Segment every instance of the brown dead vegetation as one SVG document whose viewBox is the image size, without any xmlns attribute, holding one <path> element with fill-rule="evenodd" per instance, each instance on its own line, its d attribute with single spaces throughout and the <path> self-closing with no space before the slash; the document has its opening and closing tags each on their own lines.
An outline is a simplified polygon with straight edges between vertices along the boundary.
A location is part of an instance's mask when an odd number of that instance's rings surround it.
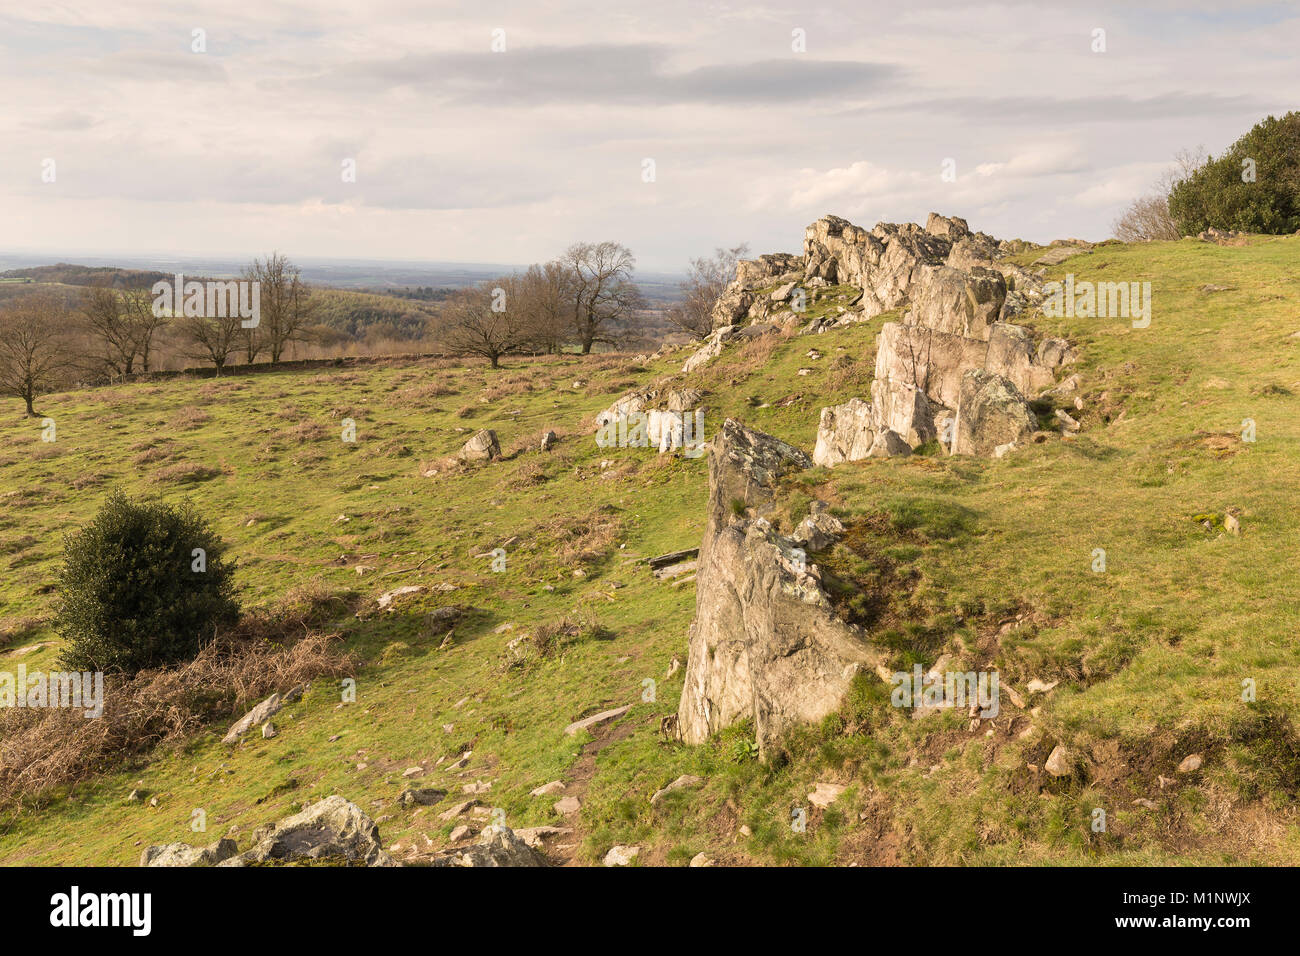
<svg viewBox="0 0 1300 956">
<path fill-rule="evenodd" d="M 345 601 L 314 586 L 292 590 L 272 609 L 250 613 L 234 629 L 218 634 L 193 661 L 174 667 L 144 671 L 132 678 L 105 675 L 103 715 L 87 719 L 84 707 L 3 708 L 0 712 L 0 805 L 22 805 L 116 767 L 162 743 L 192 735 L 213 722 L 235 719 L 264 697 L 322 677 L 340 677 L 355 673 L 356 658 L 335 648 L 338 638 L 319 630 L 325 620 L 348 609 Z"/>
</svg>

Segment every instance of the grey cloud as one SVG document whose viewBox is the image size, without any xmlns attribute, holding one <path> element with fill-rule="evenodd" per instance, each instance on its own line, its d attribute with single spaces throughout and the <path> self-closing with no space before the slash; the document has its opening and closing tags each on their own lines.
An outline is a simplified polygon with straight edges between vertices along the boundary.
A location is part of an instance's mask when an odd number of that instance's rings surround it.
<svg viewBox="0 0 1300 956">
<path fill-rule="evenodd" d="M 409 55 L 394 61 L 374 61 L 340 69 L 329 78 L 330 85 L 388 89 L 406 87 L 423 90 L 452 102 L 469 105 L 528 106 L 552 103 L 599 103 L 637 105 L 667 105 L 689 103 L 728 105 L 783 103 L 834 96 L 844 99 L 880 92 L 898 78 L 898 68 L 888 64 L 849 60 L 827 61 L 800 56 L 674 71 L 667 68 L 668 48 L 654 45 L 596 45 L 545 47 L 496 53 Z"/>
</svg>

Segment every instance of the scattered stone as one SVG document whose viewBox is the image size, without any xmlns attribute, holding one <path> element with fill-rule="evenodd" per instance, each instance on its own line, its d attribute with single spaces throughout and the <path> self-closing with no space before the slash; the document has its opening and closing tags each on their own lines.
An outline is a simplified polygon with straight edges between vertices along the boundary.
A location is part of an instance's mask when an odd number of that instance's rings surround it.
<svg viewBox="0 0 1300 956">
<path fill-rule="evenodd" d="M 1203 757 L 1198 753 L 1193 753 L 1184 758 L 1180 763 L 1177 769 L 1179 773 L 1186 774 L 1193 773 L 1201 767 L 1203 762 Z"/>
<path fill-rule="evenodd" d="M 457 817 L 461 816 L 473 808 L 478 806 L 478 800 L 469 800 L 457 804 L 440 814 L 438 819 L 443 822 L 449 822 Z"/>
<path fill-rule="evenodd" d="M 823 782 L 818 782 L 812 791 L 806 797 L 812 805 L 821 809 L 825 809 L 835 802 L 847 789 L 845 785 Z"/>
<path fill-rule="evenodd" d="M 701 777 L 693 775 L 682 775 L 677 778 L 667 785 L 654 793 L 650 800 L 652 805 L 657 804 L 662 798 L 675 791 L 686 789 L 695 789 L 702 785 L 704 781 Z"/>
<path fill-rule="evenodd" d="M 573 829 L 569 827 L 561 827 L 546 825 L 516 830 L 515 834 L 529 846 L 536 849 L 541 847 L 545 841 L 558 837 L 567 836 L 573 833 Z"/>
<path fill-rule="evenodd" d="M 705 852 L 701 852 L 693 856 L 688 865 L 690 868 L 703 867 L 711 867 L 715 865 L 713 860 L 707 856 Z"/>
<path fill-rule="evenodd" d="M 217 864 L 223 866 L 240 866 L 252 863 L 289 862 L 302 859 L 340 859 L 364 863 L 371 866 L 392 865 L 392 860 L 383 849 L 377 825 L 357 806 L 336 793 L 318 802 L 299 813 L 273 824 L 259 828 L 254 832 L 254 848 Z"/>
<path fill-rule="evenodd" d="M 235 743 L 254 726 L 265 723 L 287 703 L 279 693 L 274 693 L 258 704 L 235 723 L 223 738 L 223 743 L 230 744 Z"/>
<path fill-rule="evenodd" d="M 271 739 L 279 735 L 275 725 L 269 721 L 262 725 L 261 731 L 263 739 Z"/>
<path fill-rule="evenodd" d="M 1070 776 L 1073 771 L 1071 754 L 1064 746 L 1058 744 L 1053 749 L 1044 765 L 1044 769 L 1051 775 L 1058 778 Z"/>
<path fill-rule="evenodd" d="M 558 437 L 554 431 L 546 431 L 543 435 L 538 449 L 543 452 L 549 451 L 558 441 Z"/>
<path fill-rule="evenodd" d="M 556 813 L 562 816 L 567 816 L 576 813 L 580 810 L 580 802 L 577 797 L 570 796 L 566 796 L 555 803 L 553 807 Z"/>
<path fill-rule="evenodd" d="M 699 554 L 699 547 L 671 552 L 647 559 L 647 563 L 653 571 L 679 564 L 683 562 L 696 559 Z"/>
<path fill-rule="evenodd" d="M 414 788 L 403 790 L 398 799 L 398 803 L 405 806 L 417 805 L 426 806 L 436 805 L 446 797 L 446 791 L 433 788 Z"/>
<path fill-rule="evenodd" d="M 565 788 L 565 784 L 559 780 L 555 780 L 531 790 L 530 795 L 536 797 L 547 796 L 562 792 Z"/>
<path fill-rule="evenodd" d="M 632 863 L 639 856 L 640 847 L 634 846 L 616 845 L 609 850 L 602 861 L 604 866 L 626 866 Z"/>
<path fill-rule="evenodd" d="M 571 736 L 598 725 L 619 718 L 630 710 L 631 704 L 620 707 L 607 710 L 571 723 L 565 729 L 565 734 Z"/>
<path fill-rule="evenodd" d="M 378 600 L 377 605 L 380 610 L 385 610 L 391 607 L 397 598 L 421 592 L 424 587 L 413 585 L 407 585 L 382 594 Z"/>
<path fill-rule="evenodd" d="M 436 867 L 544 867 L 550 865 L 545 858 L 521 839 L 507 826 L 489 826 L 484 829 L 477 844 L 465 850 L 457 850 L 434 858 L 429 865 Z"/>
<path fill-rule="evenodd" d="M 458 842 L 466 838 L 472 834 L 472 830 L 470 826 L 466 824 L 461 824 L 454 828 L 449 835 L 449 839 L 453 842 Z"/>
<path fill-rule="evenodd" d="M 1027 692 L 1031 694 L 1038 693 L 1046 693 L 1058 686 L 1059 681 L 1044 682 L 1036 678 L 1030 680 L 1027 686 Z"/>
</svg>

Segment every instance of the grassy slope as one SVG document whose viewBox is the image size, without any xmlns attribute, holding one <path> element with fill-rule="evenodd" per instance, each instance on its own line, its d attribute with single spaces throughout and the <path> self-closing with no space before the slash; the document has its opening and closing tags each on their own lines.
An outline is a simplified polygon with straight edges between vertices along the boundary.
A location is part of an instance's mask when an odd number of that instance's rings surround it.
<svg viewBox="0 0 1300 956">
<path fill-rule="evenodd" d="M 40 409 L 58 423 L 58 442 L 41 444 L 38 423 L 7 417 L 0 431 L 0 549 L 7 563 L 0 613 L 9 624 L 48 616 L 61 534 L 88 518 L 112 484 L 170 499 L 190 496 L 233 545 L 250 605 L 311 579 L 368 600 L 400 584 L 456 583 L 460 590 L 419 594 L 392 614 L 340 621 L 349 644 L 366 658 L 355 704 L 340 705 L 337 688 L 320 685 L 277 718 L 280 736 L 224 748 L 220 728 L 7 819 L 0 844 L 4 863 L 134 863 L 142 845 L 188 839 L 191 809 L 206 810 L 209 838 L 246 833 L 307 799 L 338 791 L 379 817 L 387 845 L 440 847 L 452 825 L 435 819 L 466 781 L 494 780 L 489 801 L 516 827 L 558 821 L 548 799 L 527 792 L 547 780 L 588 772 L 564 724 L 606 706 L 637 703 L 597 756 L 584 796 L 578 859 L 596 861 L 613 842 L 642 844 L 644 862 L 683 863 L 699 850 L 735 862 L 1298 861 L 1300 853 L 1291 812 L 1300 777 L 1286 722 L 1300 706 L 1290 562 L 1300 537 L 1294 504 L 1300 340 L 1300 239 L 1288 238 L 1228 249 L 1192 242 L 1098 249 L 1051 270 L 1056 276 L 1153 282 L 1154 320 L 1144 331 L 1114 319 L 1037 320 L 1081 344 L 1085 433 L 1071 442 L 1052 440 L 999 461 L 916 458 L 813 471 L 789 497 L 792 518 L 815 492 L 847 516 L 886 515 L 868 550 L 888 557 L 913 586 L 879 631 L 902 666 L 955 650 L 963 662 L 996 666 L 1022 693 L 1029 678 L 1061 681 L 1032 722 L 1014 710 L 974 732 L 953 716 L 910 722 L 865 682 L 843 715 L 793 737 L 786 759 L 766 768 L 748 756 L 744 726 L 694 750 L 662 741 L 658 721 L 676 709 L 681 677 L 662 679 L 670 658 L 684 655 L 694 591 L 655 582 L 635 558 L 699 543 L 706 464 L 594 445 L 589 418 L 627 387 L 676 370 L 681 354 L 642 370 L 626 362 L 547 359 L 494 372 L 423 365 L 127 386 L 47 397 Z M 880 319 L 829 334 L 734 347 L 698 377 L 709 389 L 708 431 L 727 414 L 811 449 L 819 407 L 867 393 Z M 564 440 L 549 456 L 531 452 L 460 477 L 419 478 L 419 461 L 452 452 L 474 427 L 495 427 L 506 448 L 554 427 Z M 506 642 L 532 625 L 573 613 L 597 617 L 606 634 L 506 670 Z M 442 806 L 414 811 L 396 806 L 403 768 L 453 754 L 472 741 L 474 757 L 457 775 L 431 769 L 423 783 L 454 789 Z M 1044 784 L 1031 770 L 1058 739 L 1095 758 L 1090 784 Z M 849 793 L 799 835 L 787 823 L 815 779 L 851 783 Z M 424 611 L 453 602 L 481 608 L 446 650 L 421 631 Z M 1242 537 L 1204 531 L 1192 515 L 1241 508 Z M 704 789 L 672 796 L 651 811 L 649 794 L 688 771 L 709 779 Z M 1192 748 L 1208 756 L 1194 787 L 1172 770 Z M 478 555 L 516 535 L 504 575 Z M 1209 435 L 1238 435 L 1245 417 L 1259 423 L 1255 445 Z M 21 657 L 30 670 L 53 664 L 53 645 Z M 134 786 L 159 796 L 158 807 L 124 801 Z M 1093 807 L 1109 811 L 1107 834 L 1089 832 Z M 358 421 L 358 444 L 339 441 L 343 417 Z M 1259 704 L 1241 703 L 1242 678 L 1256 679 Z M 854 562 L 843 550 L 822 559 L 847 575 Z M 1106 549 L 1108 571 L 1091 573 L 1091 552 Z M 40 623 L 13 643 L 54 638 Z M 657 679 L 657 701 L 640 701 L 644 678 Z M 186 483 L 184 464 L 213 470 Z M 583 555 L 574 528 L 603 556 Z"/>
</svg>

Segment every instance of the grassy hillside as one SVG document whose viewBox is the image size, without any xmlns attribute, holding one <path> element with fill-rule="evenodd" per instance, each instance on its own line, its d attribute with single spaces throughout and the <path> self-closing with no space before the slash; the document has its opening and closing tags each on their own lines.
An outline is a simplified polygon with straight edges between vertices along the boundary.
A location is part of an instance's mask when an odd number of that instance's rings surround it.
<svg viewBox="0 0 1300 956">
<path fill-rule="evenodd" d="M 142 384 L 48 396 L 37 407 L 58 425 L 54 444 L 9 406 L 0 426 L 1 669 L 52 667 L 59 647 L 48 626 L 62 534 L 86 521 L 112 486 L 171 500 L 190 498 L 232 545 L 246 604 L 264 605 L 304 584 L 341 596 L 356 610 L 334 622 L 345 645 L 361 657 L 355 704 L 325 680 L 277 717 L 278 737 L 222 746 L 225 723 L 68 791 L 4 810 L 0 863 L 134 864 L 146 844 L 246 836 L 304 801 L 337 791 L 372 813 L 396 858 L 415 860 L 445 846 L 454 822 L 437 819 L 469 783 L 492 781 L 480 800 L 516 827 L 565 822 L 533 788 L 559 778 L 583 805 L 553 857 L 596 863 L 614 843 L 641 845 L 641 864 L 683 864 L 701 850 L 722 863 L 1300 862 L 1293 808 L 1300 789 L 1300 669 L 1291 565 L 1300 541 L 1300 516 L 1293 504 L 1300 436 L 1300 237 L 1229 248 L 1194 242 L 1100 247 L 1049 271 L 1085 279 L 1152 282 L 1153 322 L 1139 331 L 1120 319 L 1031 319 L 1040 332 L 1066 335 L 1080 347 L 1084 430 L 992 461 L 921 456 L 816 469 L 791 484 L 783 506 L 793 522 L 820 496 L 855 530 L 845 545 L 819 558 L 844 582 L 843 601 L 876 587 L 885 606 L 875 632 L 901 668 L 948 653 L 967 665 L 995 666 L 1026 703 L 974 729 L 953 713 L 916 720 L 889 706 L 886 685 L 865 678 L 842 714 L 794 735 L 770 765 L 755 760 L 743 725 L 696 749 L 660 737 L 660 718 L 676 711 L 682 676 L 664 677 L 674 655 L 684 660 L 694 584 L 655 581 L 643 558 L 700 542 L 706 462 L 596 446 L 591 418 L 626 389 L 678 371 L 685 352 L 639 367 L 626 357 L 521 359 L 496 372 L 431 362 L 349 371 Z M 821 406 L 867 395 L 881 318 L 829 334 L 735 345 L 688 383 L 707 389 L 707 432 L 730 416 L 811 450 Z M 421 463 L 449 454 L 477 428 L 494 427 L 512 458 L 457 475 L 421 476 Z M 788 823 L 818 780 L 848 784 L 846 795 L 797 834 Z M 404 769 L 420 765 L 420 784 L 451 791 L 438 807 L 400 807 Z M 1069 781 L 1037 771 L 1055 743 L 1066 743 L 1088 769 Z M 428 612 L 451 603 L 475 608 L 448 643 L 428 628 Z M 564 735 L 568 722 L 631 702 L 627 717 L 592 734 Z M 651 806 L 651 794 L 685 772 L 706 781 Z M 411 583 L 426 589 L 379 613 L 378 595 Z M 1191 751 L 1205 756 L 1200 772 L 1180 775 L 1174 768 Z M 494 574 L 487 551 L 504 546 L 508 570 Z M 546 428 L 562 437 L 550 453 L 533 450 Z M 193 809 L 207 811 L 207 835 L 189 832 Z M 1091 832 L 1093 809 L 1107 810 L 1107 832 Z M 340 440 L 344 418 L 357 421 L 356 444 Z M 1256 422 L 1257 442 L 1239 440 L 1245 418 Z M 1229 509 L 1240 518 L 1240 536 L 1222 530 Z M 580 625 L 553 634 L 539 625 L 567 620 Z M 1096 548 L 1106 550 L 1106 572 L 1091 570 Z M 473 755 L 462 769 L 445 769 L 468 746 Z M 1242 702 L 1244 679 L 1255 681 L 1256 702 Z M 1057 686 L 1030 696 L 1031 679 Z M 127 802 L 133 788 L 159 801 Z"/>
</svg>

